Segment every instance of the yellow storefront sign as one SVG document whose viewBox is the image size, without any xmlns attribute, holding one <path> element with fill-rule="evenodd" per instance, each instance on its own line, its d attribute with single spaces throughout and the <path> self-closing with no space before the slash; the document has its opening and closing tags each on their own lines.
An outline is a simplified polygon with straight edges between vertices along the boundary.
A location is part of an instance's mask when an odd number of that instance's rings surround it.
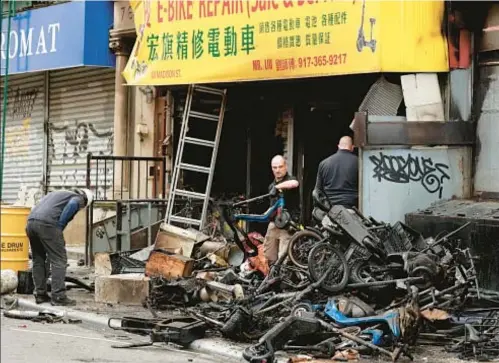
<svg viewBox="0 0 499 363">
<path fill-rule="evenodd" d="M 164 85 L 274 79 L 310 77 L 375 72 L 437 72 L 448 71 L 447 42 L 443 33 L 444 1 L 303 0 L 185 0 L 151 1 L 131 1 L 135 17 L 137 40 L 123 75 L 129 85 Z"/>
</svg>

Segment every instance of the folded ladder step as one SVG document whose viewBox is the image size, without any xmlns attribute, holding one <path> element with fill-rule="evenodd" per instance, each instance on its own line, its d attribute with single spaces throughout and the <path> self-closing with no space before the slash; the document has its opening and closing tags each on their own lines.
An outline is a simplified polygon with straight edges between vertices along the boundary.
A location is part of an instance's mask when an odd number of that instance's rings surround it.
<svg viewBox="0 0 499 363">
<path fill-rule="evenodd" d="M 225 93 L 225 91 L 220 89 L 204 87 L 205 86 L 194 85 L 193 88 L 196 92 L 197 91 L 205 93 L 219 95 L 223 96 Z"/>
<path fill-rule="evenodd" d="M 220 117 L 216 115 L 213 115 L 199 112 L 195 111 L 190 111 L 189 116 L 189 118 L 194 117 L 196 118 L 209 120 L 218 122 Z"/>
<path fill-rule="evenodd" d="M 201 225 L 201 221 L 200 220 L 183 217 L 177 216 L 171 216 L 170 218 L 170 222 L 185 223 L 185 224 L 198 225 L 198 226 Z"/>
<path fill-rule="evenodd" d="M 215 142 L 213 141 L 206 140 L 197 138 L 189 137 L 185 137 L 184 140 L 188 143 L 202 146 L 213 147 L 215 146 Z"/>
<path fill-rule="evenodd" d="M 204 200 L 206 198 L 206 194 L 195 192 L 179 189 L 178 189 L 174 191 L 174 193 L 175 195 L 193 198 Z"/>
<path fill-rule="evenodd" d="M 197 172 L 205 173 L 209 174 L 211 170 L 209 167 L 207 167 L 196 165 L 185 163 L 180 163 L 179 165 L 180 169 Z"/>
</svg>

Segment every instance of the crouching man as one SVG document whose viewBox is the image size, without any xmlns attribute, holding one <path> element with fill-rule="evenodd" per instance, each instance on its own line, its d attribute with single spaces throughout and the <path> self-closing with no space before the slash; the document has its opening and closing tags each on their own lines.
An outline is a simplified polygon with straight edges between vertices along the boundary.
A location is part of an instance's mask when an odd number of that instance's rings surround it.
<svg viewBox="0 0 499 363">
<path fill-rule="evenodd" d="M 30 244 L 33 263 L 33 277 L 35 288 L 35 296 L 37 304 L 51 301 L 52 305 L 73 306 L 77 302 L 66 297 L 65 281 L 67 262 L 67 256 L 63 231 L 68 224 L 80 210 L 90 205 L 93 199 L 93 193 L 87 189 L 77 189 L 73 191 L 55 191 L 45 195 L 32 210 L 28 218 L 26 229 Z M 46 261 L 50 264 L 51 272 L 51 298 L 47 292 L 48 265 Z"/>
</svg>

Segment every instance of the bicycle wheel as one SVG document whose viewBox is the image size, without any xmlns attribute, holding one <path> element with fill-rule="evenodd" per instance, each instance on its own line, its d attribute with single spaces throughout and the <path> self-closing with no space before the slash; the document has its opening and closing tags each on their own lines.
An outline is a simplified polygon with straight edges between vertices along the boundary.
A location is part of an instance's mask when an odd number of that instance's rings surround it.
<svg viewBox="0 0 499 363">
<path fill-rule="evenodd" d="M 248 347 L 244 350 L 242 354 L 244 359 L 249 362 L 274 362 L 274 352 L 271 346 L 268 343 L 264 342 L 262 343 L 258 343 L 254 345 Z"/>
<path fill-rule="evenodd" d="M 325 278 L 321 284 L 321 288 L 326 291 L 332 293 L 343 290 L 347 285 L 349 277 L 349 270 L 347 262 L 343 254 L 329 243 L 321 243 L 316 245 L 312 248 L 308 257 L 308 267 L 311 280 L 315 282 L 319 281 L 330 268 L 332 264 L 334 267 Z"/>
<path fill-rule="evenodd" d="M 388 281 L 394 278 L 387 272 L 381 272 L 381 267 L 369 261 L 361 260 L 359 259 L 352 264 L 350 271 L 350 281 L 353 283 L 365 283 L 381 281 Z M 378 293 L 391 288 L 391 285 L 381 285 L 377 286 L 373 286 L 366 288 L 372 292 L 378 292 Z"/>
<path fill-rule="evenodd" d="M 309 230 L 306 230 L 295 233 L 290 240 L 288 246 L 288 256 L 292 263 L 296 266 L 300 268 L 307 269 L 308 265 L 308 258 L 311 248 L 316 244 L 324 238 L 321 235 L 315 232 Z"/>
<path fill-rule="evenodd" d="M 310 303 L 304 302 L 296 304 L 294 307 L 293 307 L 290 315 L 293 316 L 301 317 L 303 313 L 312 312 L 313 312 L 313 307 Z"/>
</svg>

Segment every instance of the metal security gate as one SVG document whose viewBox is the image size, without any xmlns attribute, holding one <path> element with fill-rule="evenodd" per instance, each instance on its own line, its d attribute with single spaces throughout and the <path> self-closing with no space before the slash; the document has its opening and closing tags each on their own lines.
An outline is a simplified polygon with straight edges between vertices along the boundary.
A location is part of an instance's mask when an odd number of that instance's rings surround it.
<svg viewBox="0 0 499 363">
<path fill-rule="evenodd" d="M 481 194 L 484 198 L 488 197 L 499 198 L 499 160 L 498 156 L 499 150 L 499 143 L 498 139 L 499 131 L 499 57 L 494 63 L 490 60 L 489 64 L 480 65 L 480 76 L 476 107 L 479 111 L 479 117 L 477 127 L 477 136 L 480 143 L 480 147 L 477 151 L 474 185 L 476 194 Z"/>
<path fill-rule="evenodd" d="M 499 33 L 499 4 L 495 3 L 490 6 L 483 29 L 482 40 L 478 46 L 478 60 L 479 74 L 478 85 L 474 99 L 474 107 L 477 118 L 477 141 L 475 157 L 474 194 L 485 199 L 499 199 L 499 160 L 498 156 L 499 148 Z"/>
<path fill-rule="evenodd" d="M 32 205 L 43 192 L 44 126 L 45 95 L 44 78 L 44 73 L 30 73 L 19 75 L 9 75 L 5 140 L 6 149 L 3 182 L 3 201 L 7 203 L 18 203 L 28 205 Z M 3 94 L 3 80 L 1 90 Z"/>
<path fill-rule="evenodd" d="M 113 130 L 115 86 L 114 79 L 116 70 L 104 68 L 84 68 L 78 68 L 54 71 L 50 71 L 49 82 L 49 119 L 48 162 L 48 190 L 82 187 L 86 186 L 86 172 L 87 154 L 100 155 L 113 155 Z M 99 170 L 99 177 L 106 175 L 109 181 L 112 177 L 112 170 L 110 166 L 107 170 Z M 104 193 L 100 190 L 96 193 Z"/>
</svg>

